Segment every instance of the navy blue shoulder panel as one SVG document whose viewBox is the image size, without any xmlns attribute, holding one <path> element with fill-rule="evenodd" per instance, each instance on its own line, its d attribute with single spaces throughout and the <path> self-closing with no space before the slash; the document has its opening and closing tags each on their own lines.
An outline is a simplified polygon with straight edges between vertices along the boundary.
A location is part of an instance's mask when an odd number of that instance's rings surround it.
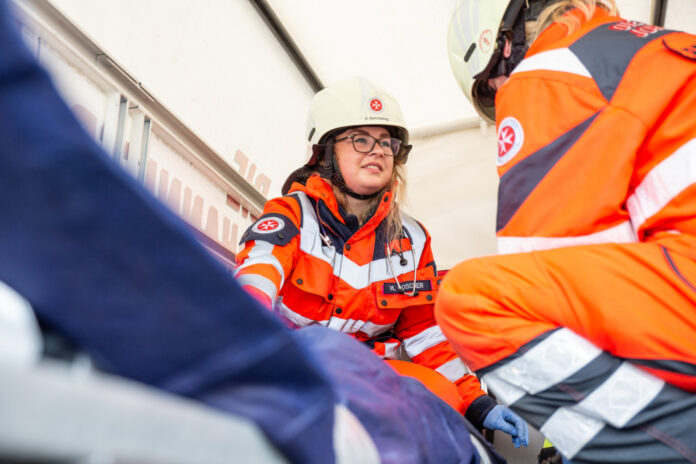
<svg viewBox="0 0 696 464">
<path fill-rule="evenodd" d="M 375 239 L 373 255 L 373 260 L 381 259 L 386 257 L 386 251 L 387 237 L 386 233 L 387 225 L 387 221 L 383 220 L 377 227 L 375 231 Z"/>
<path fill-rule="evenodd" d="M 299 193 L 293 192 L 284 195 L 284 198 L 292 198 L 296 201 L 300 208 L 300 211 L 302 211 L 302 201 L 301 203 L 299 196 L 298 198 Z M 303 225 L 304 218 L 304 214 L 300 214 L 300 227 L 304 226 Z M 314 201 L 311 197 L 307 196 L 310 202 Z"/>
<path fill-rule="evenodd" d="M 581 37 L 573 44 L 569 48 L 579 59 L 588 70 L 600 89 L 607 102 L 611 100 L 629 64 L 638 51 L 652 41 L 674 31 L 661 29 L 647 24 L 635 21 L 621 21 L 603 24 Z"/>
<path fill-rule="evenodd" d="M 262 216 L 246 230 L 240 241 L 240 245 L 251 240 L 259 240 L 271 243 L 274 245 L 283 246 L 287 245 L 293 237 L 299 234 L 299 230 L 291 220 L 287 216 L 276 213 L 269 213 Z"/>
</svg>

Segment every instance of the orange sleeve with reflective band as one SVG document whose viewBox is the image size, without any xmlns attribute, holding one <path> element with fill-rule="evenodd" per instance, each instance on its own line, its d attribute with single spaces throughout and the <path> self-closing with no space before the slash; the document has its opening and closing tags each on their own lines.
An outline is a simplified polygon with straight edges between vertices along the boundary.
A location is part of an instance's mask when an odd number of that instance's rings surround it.
<svg viewBox="0 0 696 464">
<path fill-rule="evenodd" d="M 249 234 L 255 226 L 262 224 L 269 217 L 283 218 L 280 232 L 285 232 L 292 228 L 294 235 L 283 245 L 275 245 L 269 236 L 269 241 L 263 240 L 263 235 L 255 234 L 255 240 L 246 241 L 244 248 L 237 256 L 237 262 L 238 266 L 235 272 L 235 277 L 243 288 L 247 291 L 256 299 L 269 308 L 273 305 L 285 281 L 297 259 L 300 240 L 299 230 L 301 221 L 301 210 L 297 201 L 291 197 L 281 197 L 268 201 L 265 206 L 261 218 L 246 231 L 245 236 Z M 291 221 L 292 227 L 285 223 L 285 219 Z M 278 220 L 274 225 L 278 228 Z"/>
</svg>

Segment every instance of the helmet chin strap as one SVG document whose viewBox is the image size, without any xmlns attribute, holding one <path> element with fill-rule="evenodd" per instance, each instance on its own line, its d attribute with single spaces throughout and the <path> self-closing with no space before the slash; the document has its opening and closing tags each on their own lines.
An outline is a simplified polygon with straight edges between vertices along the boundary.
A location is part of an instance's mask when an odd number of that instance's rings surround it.
<svg viewBox="0 0 696 464">
<path fill-rule="evenodd" d="M 354 191 L 347 186 L 340 170 L 336 159 L 335 154 L 332 149 L 332 155 L 331 153 L 333 169 L 333 174 L 331 178 L 332 183 L 342 192 L 347 195 L 353 198 L 360 200 L 367 200 L 371 199 L 380 194 L 381 190 L 378 191 L 372 194 L 360 194 Z"/>
<path fill-rule="evenodd" d="M 380 190 L 372 194 L 360 194 L 354 191 L 347 186 L 340 170 L 336 159 L 333 145 L 333 141 L 327 141 L 324 146 L 324 152 L 321 160 L 317 162 L 317 171 L 321 177 L 331 180 L 332 184 L 338 188 L 343 193 L 353 198 L 361 200 L 369 200 L 379 195 L 383 189 Z"/>
<path fill-rule="evenodd" d="M 528 49 L 528 45 L 526 41 L 525 22 L 525 10 L 524 4 L 505 34 L 501 34 L 497 39 L 501 52 L 497 62 L 487 74 L 486 79 L 502 76 L 509 77 L 513 70 L 522 60 Z M 506 57 L 503 51 L 506 45 L 506 41 L 510 41 L 510 55 Z"/>
<path fill-rule="evenodd" d="M 373 198 L 380 194 L 381 190 L 374 193 L 365 195 L 356 193 L 345 185 L 345 183 L 338 185 L 339 190 L 344 193 L 356 199 L 363 200 L 368 200 Z"/>
</svg>

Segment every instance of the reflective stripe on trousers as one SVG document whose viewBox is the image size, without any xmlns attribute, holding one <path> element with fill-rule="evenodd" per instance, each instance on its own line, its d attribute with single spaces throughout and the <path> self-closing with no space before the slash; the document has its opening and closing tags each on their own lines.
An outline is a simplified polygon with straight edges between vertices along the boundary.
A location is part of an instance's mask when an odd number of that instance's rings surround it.
<svg viewBox="0 0 696 464">
<path fill-rule="evenodd" d="M 696 396 L 666 383 L 625 361 L 603 351 L 568 329 L 562 328 L 542 335 L 521 348 L 518 352 L 522 355 L 509 357 L 484 370 L 482 377 L 501 402 L 509 405 L 536 427 L 573 463 L 594 463 L 601 462 L 624 463 L 655 462 L 665 463 L 696 462 Z"/>
</svg>

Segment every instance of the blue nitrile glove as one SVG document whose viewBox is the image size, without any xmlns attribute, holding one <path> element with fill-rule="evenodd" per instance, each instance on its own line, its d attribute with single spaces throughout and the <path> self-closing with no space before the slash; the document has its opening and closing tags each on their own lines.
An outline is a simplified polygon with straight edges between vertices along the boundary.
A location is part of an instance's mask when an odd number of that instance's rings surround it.
<svg viewBox="0 0 696 464">
<path fill-rule="evenodd" d="M 512 442 L 517 449 L 521 446 L 527 447 L 529 439 L 528 427 L 525 421 L 507 407 L 502 405 L 497 405 L 490 411 L 483 421 L 483 425 L 486 429 L 495 430 L 500 430 L 512 436 Z"/>
</svg>

